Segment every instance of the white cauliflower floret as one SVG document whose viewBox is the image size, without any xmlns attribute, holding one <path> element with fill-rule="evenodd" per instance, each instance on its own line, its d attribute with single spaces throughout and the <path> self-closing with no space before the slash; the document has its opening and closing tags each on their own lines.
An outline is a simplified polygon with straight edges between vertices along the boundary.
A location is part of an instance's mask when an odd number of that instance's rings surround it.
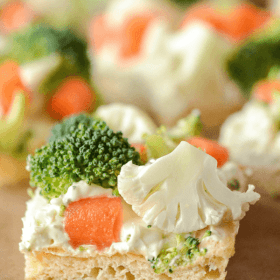
<svg viewBox="0 0 280 280">
<path fill-rule="evenodd" d="M 249 186 L 247 193 L 234 192 L 228 189 L 226 185 L 219 179 L 217 171 L 217 160 L 186 142 L 182 141 L 173 152 L 143 166 L 137 166 L 130 162 L 123 166 L 118 177 L 118 188 L 120 193 L 126 202 L 132 205 L 132 209 L 141 217 L 145 223 L 159 228 L 168 232 L 181 233 L 195 231 L 203 228 L 209 225 L 216 225 L 220 223 L 226 211 L 230 211 L 234 220 L 242 219 L 244 215 L 244 211 L 248 210 L 249 203 L 255 203 L 261 196 L 254 192 L 254 186 Z"/>
<path fill-rule="evenodd" d="M 95 115 L 103 120 L 107 123 L 109 127 L 115 131 L 122 131 L 124 137 L 128 138 L 130 143 L 139 143 L 144 142 L 142 138 L 143 134 L 152 134 L 156 132 L 157 127 L 150 117 L 145 113 L 133 105 L 129 105 L 120 103 L 112 103 L 114 104 L 104 105 L 99 107 L 96 112 Z"/>
</svg>

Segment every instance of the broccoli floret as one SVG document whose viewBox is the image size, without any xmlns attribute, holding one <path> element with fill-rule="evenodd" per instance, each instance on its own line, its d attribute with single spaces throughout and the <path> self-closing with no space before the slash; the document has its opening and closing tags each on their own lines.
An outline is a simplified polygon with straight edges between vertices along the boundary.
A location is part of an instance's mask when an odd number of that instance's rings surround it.
<svg viewBox="0 0 280 280">
<path fill-rule="evenodd" d="M 177 4 L 181 6 L 184 6 L 185 8 L 196 3 L 197 2 L 199 1 L 197 0 L 170 0 L 171 2 L 175 2 Z"/>
<path fill-rule="evenodd" d="M 54 140 L 60 139 L 71 133 L 73 131 L 78 128 L 78 126 L 83 124 L 84 125 L 88 127 L 93 126 L 96 120 L 93 118 L 89 116 L 84 114 L 79 114 L 81 115 L 74 115 L 69 118 L 64 119 L 61 123 L 59 123 L 52 128 L 50 137 L 49 142 L 56 141 Z"/>
<path fill-rule="evenodd" d="M 200 119 L 200 110 L 193 110 L 189 115 L 184 118 L 180 119 L 175 126 L 170 129 L 168 129 L 164 126 L 159 127 L 155 134 L 151 135 L 144 135 L 143 138 L 144 138 L 148 153 L 148 157 L 156 159 L 168 154 L 173 151 L 180 142 L 190 137 L 199 135 L 203 127 L 202 123 Z"/>
<path fill-rule="evenodd" d="M 181 234 L 178 234 L 174 237 L 176 238 L 176 242 L 175 246 L 171 246 L 167 243 L 164 245 L 157 258 L 153 258 L 149 261 L 151 262 L 151 266 L 154 270 L 155 273 L 162 273 L 168 270 L 171 274 L 178 266 L 185 266 L 190 263 L 198 256 L 202 256 L 207 253 L 207 249 L 199 249 L 200 241 L 199 239 L 191 236 L 191 235 L 186 238 Z"/>
<path fill-rule="evenodd" d="M 67 192 L 67 189 L 75 182 L 83 180 L 90 184 L 96 184 L 106 188 L 117 189 L 117 176 L 119 175 L 121 167 L 126 163 L 130 161 L 137 165 L 141 164 L 139 153 L 128 143 L 127 139 L 123 137 L 121 132 L 114 133 L 103 121 L 96 120 L 85 122 L 84 117 L 81 117 L 82 121 L 75 129 L 70 129 L 71 133 L 48 143 L 40 149 L 37 149 L 34 155 L 29 157 L 29 162 L 31 174 L 30 179 L 31 186 L 39 187 L 43 196 L 49 200 Z"/>
<path fill-rule="evenodd" d="M 86 53 L 87 49 L 87 46 L 85 41 L 79 38 L 69 29 L 56 29 L 45 23 L 40 23 L 13 33 L 10 38 L 11 42 L 10 47 L 7 54 L 8 58 L 17 61 L 20 65 L 49 55 L 56 52 L 61 54 L 67 58 L 72 64 L 77 62 L 79 70 L 82 70 L 85 66 L 89 67 L 90 63 Z"/>
<path fill-rule="evenodd" d="M 234 178 L 235 179 L 233 179 L 228 182 L 227 183 L 228 188 L 230 188 L 232 190 L 239 190 L 240 188 L 240 184 L 239 180 Z"/>
<path fill-rule="evenodd" d="M 52 54 L 57 54 L 60 58 L 60 62 L 55 70 L 46 77 L 45 81 L 40 85 L 39 92 L 46 94 L 55 90 L 62 80 L 69 76 L 77 75 L 89 81 L 90 77 L 90 62 L 87 53 L 87 42 L 79 38 L 69 29 L 55 29 L 51 26 L 45 23 L 40 23 L 28 27 L 16 32 L 11 35 L 9 47 L 1 58 L 2 61 L 8 60 L 12 60 L 22 65 L 48 56 Z"/>
<path fill-rule="evenodd" d="M 255 83 L 268 77 L 270 70 L 276 67 L 279 68 L 280 66 L 280 23 L 278 19 L 273 25 L 270 25 L 260 33 L 252 37 L 234 51 L 230 56 L 227 63 L 227 67 L 229 74 L 236 82 L 240 87 L 246 97 L 249 97 Z"/>
</svg>

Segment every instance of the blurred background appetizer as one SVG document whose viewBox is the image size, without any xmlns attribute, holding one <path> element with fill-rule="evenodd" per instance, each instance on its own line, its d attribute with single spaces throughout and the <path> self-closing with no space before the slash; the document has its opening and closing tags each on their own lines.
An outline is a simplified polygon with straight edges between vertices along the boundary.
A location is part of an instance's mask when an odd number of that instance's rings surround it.
<svg viewBox="0 0 280 280">
<path fill-rule="evenodd" d="M 252 180 L 257 180 L 256 184 L 264 186 L 274 195 L 280 191 L 279 185 L 280 181 L 279 173 L 280 161 L 280 148 L 279 119 L 280 105 L 279 101 L 280 91 L 279 69 L 280 61 L 279 42 L 280 24 L 278 18 L 269 22 L 267 26 L 259 32 L 255 34 L 236 50 L 230 57 L 228 64 L 229 73 L 236 81 L 245 95 L 250 99 L 242 110 L 230 116 L 222 126 L 220 136 L 220 142 L 229 149 L 233 160 L 246 166 L 250 166 L 252 170 Z"/>
<path fill-rule="evenodd" d="M 196 4 L 184 13 L 180 10 L 172 10 L 166 6 L 160 10 L 149 5 L 145 1 L 141 1 L 141 9 L 134 5 L 134 1 L 127 0 L 125 1 L 113 1 L 101 15 L 94 18 L 90 30 L 92 48 L 91 52 L 95 83 L 102 94 L 105 102 L 124 101 L 138 106 L 149 113 L 157 123 L 172 125 L 180 118 L 188 114 L 196 107 L 200 110 L 204 128 L 210 137 L 214 137 L 219 126 L 229 114 L 241 108 L 245 101 L 237 86 L 230 78 L 225 70 L 226 58 L 232 50 L 252 33 L 266 24 L 270 17 L 269 13 L 249 4 L 240 4 L 236 6 L 230 6 L 225 9 L 214 4 Z M 124 2 L 129 4 L 124 6 Z"/>
</svg>

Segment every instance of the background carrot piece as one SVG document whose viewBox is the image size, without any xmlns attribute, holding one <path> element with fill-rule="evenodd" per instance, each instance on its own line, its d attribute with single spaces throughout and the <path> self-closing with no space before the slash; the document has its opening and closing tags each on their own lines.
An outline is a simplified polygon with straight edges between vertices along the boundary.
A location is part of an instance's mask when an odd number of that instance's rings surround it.
<svg viewBox="0 0 280 280">
<path fill-rule="evenodd" d="M 121 197 L 114 197 L 101 196 L 97 197 L 91 197 L 80 199 L 69 204 L 64 213 L 65 218 L 64 221 L 64 228 L 70 239 L 69 243 L 74 249 L 82 245 L 96 245 L 98 250 L 101 250 L 110 246 L 114 242 L 118 242 L 120 237 L 120 232 L 123 220 L 123 214 L 121 201 Z"/>
<path fill-rule="evenodd" d="M 141 46 L 144 34 L 150 22 L 155 18 L 155 14 L 151 13 L 146 14 L 142 14 L 136 15 L 129 17 L 119 26 L 114 27 L 107 24 L 105 17 L 102 15 L 95 17 L 91 25 L 90 30 L 91 43 L 94 49 L 98 53 L 105 45 L 116 44 L 120 49 L 120 58 L 125 60 L 132 57 L 137 55 L 141 50 Z"/>
<path fill-rule="evenodd" d="M 229 153 L 227 149 L 219 144 L 218 143 L 218 142 L 208 139 L 200 137 L 193 137 L 189 139 L 188 138 L 187 142 L 194 146 L 198 148 L 200 148 L 208 154 L 215 158 L 217 160 L 218 166 L 219 167 L 223 166 L 228 160 L 229 158 Z"/>
<path fill-rule="evenodd" d="M 107 25 L 104 15 L 97 15 L 93 20 L 90 27 L 90 33 L 91 43 L 94 49 L 97 53 L 107 44 L 108 44 L 120 41 L 120 34 L 121 32 Z"/>
<path fill-rule="evenodd" d="M 19 1 L 11 1 L 6 4 L 2 8 L 0 15 L 0 23 L 2 31 L 6 33 L 11 33 L 9 32 L 15 31 L 22 27 L 23 27 L 30 22 L 35 18 L 35 14 L 32 10 L 26 3 Z"/>
<path fill-rule="evenodd" d="M 126 59 L 138 55 L 141 50 L 141 47 L 144 35 L 148 27 L 151 22 L 155 17 L 155 15 L 151 13 L 147 14 L 140 14 L 130 18 L 124 23 L 123 30 L 122 34 L 123 34 L 122 42 L 121 47 L 121 58 Z"/>
<path fill-rule="evenodd" d="M 136 149 L 136 150 L 140 155 L 141 161 L 144 163 L 146 163 L 148 159 L 147 156 L 147 147 L 145 145 L 138 143 L 133 143 L 130 145 Z"/>
<path fill-rule="evenodd" d="M 200 20 L 205 22 L 214 27 L 217 31 L 225 34 L 230 37 L 237 42 L 246 38 L 257 29 L 261 27 L 269 20 L 271 16 L 269 12 L 260 9 L 251 4 L 243 4 L 239 5 L 235 8 L 228 12 L 224 13 L 222 11 L 216 10 L 212 7 L 206 4 L 201 4 L 195 6 L 187 12 L 185 17 L 182 23 L 182 27 L 186 26 L 189 22 L 196 20 Z"/>
<path fill-rule="evenodd" d="M 7 114 L 12 103 L 13 99 L 15 95 L 18 91 L 23 91 L 29 102 L 30 104 L 31 98 L 31 94 L 28 90 L 23 84 L 21 80 L 20 73 L 20 69 L 19 65 L 15 62 L 11 61 L 7 61 L 1 65 L 0 66 L 0 105 L 3 111 L 4 116 L 5 115 Z"/>
<path fill-rule="evenodd" d="M 280 81 L 276 80 L 264 80 L 266 81 L 261 81 L 257 83 L 253 91 L 253 97 L 258 100 L 261 101 L 268 103 L 271 103 L 273 100 L 273 92 L 275 91 L 279 91 L 280 93 Z"/>
<path fill-rule="evenodd" d="M 217 31 L 221 32 L 225 32 L 225 23 L 227 19 L 226 18 L 222 13 L 216 10 L 210 6 L 206 4 L 198 4 L 200 5 L 196 5 L 187 12 L 182 22 L 181 27 L 183 27 L 187 25 L 191 22 L 197 20 L 199 20 L 205 22 L 214 27 Z"/>
<path fill-rule="evenodd" d="M 78 77 L 72 77 L 67 79 L 63 82 L 50 100 L 47 110 L 51 117 L 60 121 L 63 117 L 79 113 L 86 111 L 89 111 L 91 107 L 95 105 L 95 95 L 93 91 L 87 82 L 82 79 Z"/>
<path fill-rule="evenodd" d="M 257 29 L 262 27 L 271 17 L 270 13 L 266 11 L 262 10 L 251 4 L 241 4 L 231 11 L 228 21 L 228 25 L 229 35 L 237 41 L 242 40 L 246 38 Z"/>
</svg>

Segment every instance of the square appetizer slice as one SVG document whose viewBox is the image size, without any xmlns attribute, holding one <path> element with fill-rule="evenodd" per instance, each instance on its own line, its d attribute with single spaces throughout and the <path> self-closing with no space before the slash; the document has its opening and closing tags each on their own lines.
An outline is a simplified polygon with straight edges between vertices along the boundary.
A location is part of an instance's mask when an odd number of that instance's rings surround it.
<svg viewBox="0 0 280 280">
<path fill-rule="evenodd" d="M 228 260 L 234 253 L 234 244 L 240 221 L 251 204 L 255 203 L 260 197 L 251 184 L 246 192 L 231 191 L 220 177 L 216 159 L 185 141 L 180 142 L 168 151 L 159 138 L 157 157 L 153 157 L 148 154 L 144 164 L 139 154 L 119 132 L 113 132 L 105 122 L 83 115 L 70 118 L 56 126 L 55 132 L 48 143 L 27 159 L 31 185 L 36 187 L 33 198 L 27 202 L 27 206 L 20 249 L 26 258 L 25 279 L 137 279 L 225 279 Z"/>
</svg>

